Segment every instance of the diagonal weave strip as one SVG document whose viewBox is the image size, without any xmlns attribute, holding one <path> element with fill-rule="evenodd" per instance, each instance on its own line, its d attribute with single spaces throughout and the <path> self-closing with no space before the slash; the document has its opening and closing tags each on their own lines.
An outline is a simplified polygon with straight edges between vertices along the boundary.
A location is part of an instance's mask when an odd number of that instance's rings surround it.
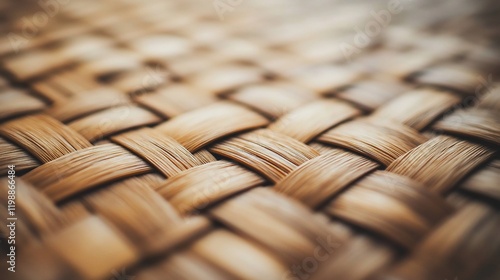
<svg viewBox="0 0 500 280">
<path fill-rule="evenodd" d="M 144 0 L 41 1 L 37 7 L 28 1 L 13 0 L 0 2 L 0 29 L 9 35 L 0 39 L 0 218 L 8 220 L 9 165 L 16 165 L 16 273 L 6 271 L 9 249 L 2 241 L 0 267 L 8 279 L 48 280 L 61 279 L 410 279 L 500 279 L 500 239 L 500 84 L 496 83 L 500 72 L 498 17 L 500 6 L 492 1 L 339 1 L 175 1 Z M 2 237 L 12 234 L 6 227 L 0 227 Z"/>
</svg>

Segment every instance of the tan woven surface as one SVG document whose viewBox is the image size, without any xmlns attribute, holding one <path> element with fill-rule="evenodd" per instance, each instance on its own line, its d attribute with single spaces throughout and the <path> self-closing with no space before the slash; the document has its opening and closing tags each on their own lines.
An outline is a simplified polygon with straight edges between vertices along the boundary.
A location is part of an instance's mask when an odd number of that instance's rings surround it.
<svg viewBox="0 0 500 280">
<path fill-rule="evenodd" d="M 3 37 L 0 43 L 2 66 L 0 81 L 0 216 L 3 225 L 8 217 L 8 165 L 16 165 L 16 273 L 7 272 L 8 228 L 2 225 L 1 279 L 146 279 L 500 279 L 500 86 L 496 84 L 500 68 L 498 46 L 498 5 L 493 1 L 244 1 L 53 1 L 52 11 L 28 1 L 3 1 L 0 7 Z M 356 30 L 373 33 L 364 39 Z"/>
</svg>

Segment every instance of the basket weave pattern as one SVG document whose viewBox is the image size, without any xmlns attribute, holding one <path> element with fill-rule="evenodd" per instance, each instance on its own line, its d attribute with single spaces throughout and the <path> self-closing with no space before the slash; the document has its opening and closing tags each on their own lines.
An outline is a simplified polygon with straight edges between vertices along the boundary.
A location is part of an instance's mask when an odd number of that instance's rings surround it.
<svg viewBox="0 0 500 280">
<path fill-rule="evenodd" d="M 369 36 L 366 44 L 357 44 L 352 26 L 366 27 L 374 18 L 369 10 L 386 11 L 386 1 L 359 2 L 312 1 L 307 5 L 296 2 L 235 1 L 223 15 L 197 1 L 69 1 L 49 23 L 16 51 L 9 40 L 0 41 L 2 72 L 0 78 L 0 170 L 5 177 L 10 164 L 16 167 L 18 267 L 13 279 L 430 279 L 498 279 L 500 255 L 500 159 L 500 87 L 495 82 L 500 65 L 491 30 L 481 29 L 470 13 L 444 23 L 431 20 L 445 9 L 428 10 L 428 21 L 408 15 L 406 23 L 393 14 L 387 27 L 379 22 L 380 34 Z M 23 32 L 11 3 L 0 7 L 10 31 Z M 7 177 L 0 180 L 0 217 L 7 218 Z M 347 41 L 352 53 L 337 47 Z"/>
</svg>

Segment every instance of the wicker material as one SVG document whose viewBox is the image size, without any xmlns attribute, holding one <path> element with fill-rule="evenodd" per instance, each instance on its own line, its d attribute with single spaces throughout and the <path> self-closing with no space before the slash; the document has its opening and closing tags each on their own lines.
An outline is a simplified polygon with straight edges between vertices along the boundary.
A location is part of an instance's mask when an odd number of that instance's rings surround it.
<svg viewBox="0 0 500 280">
<path fill-rule="evenodd" d="M 8 165 L 16 165 L 16 273 L 4 269 L 8 247 L 2 242 L 2 273 L 9 279 L 340 279 L 500 279 L 500 158 L 500 86 L 495 83 L 500 69 L 497 47 L 498 5 L 479 1 L 400 1 L 403 12 L 387 13 L 389 1 L 160 1 L 59 1 L 58 11 L 31 37 L 22 34 L 26 27 L 23 15 L 30 21 L 42 8 L 19 1 L 3 1 L 0 7 L 3 30 L 22 37 L 22 46 L 13 45 L 12 36 L 0 40 L 2 67 L 0 82 L 0 136 L 1 156 L 0 217 L 7 220 Z M 363 30 L 385 11 L 391 18 L 365 45 L 356 44 L 356 28 Z M 344 42 L 357 49 L 349 55 L 341 49 Z M 10 235 L 5 226 L 0 228 L 4 236 Z"/>
</svg>

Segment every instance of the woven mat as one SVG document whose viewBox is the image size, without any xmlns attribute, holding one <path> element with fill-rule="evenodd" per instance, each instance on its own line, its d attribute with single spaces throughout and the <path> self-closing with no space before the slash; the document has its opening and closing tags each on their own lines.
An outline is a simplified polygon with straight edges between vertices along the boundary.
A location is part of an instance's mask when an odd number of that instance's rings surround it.
<svg viewBox="0 0 500 280">
<path fill-rule="evenodd" d="M 71 0 L 9 1 L 0 3 L 1 40 L 0 107 L 0 216 L 3 223 L 15 222 L 15 230 L 2 225 L 1 279 L 62 279 L 303 279 L 500 279 L 500 109 L 499 5 L 494 1 L 263 1 L 252 0 L 176 1 L 75 1 Z"/>
</svg>

